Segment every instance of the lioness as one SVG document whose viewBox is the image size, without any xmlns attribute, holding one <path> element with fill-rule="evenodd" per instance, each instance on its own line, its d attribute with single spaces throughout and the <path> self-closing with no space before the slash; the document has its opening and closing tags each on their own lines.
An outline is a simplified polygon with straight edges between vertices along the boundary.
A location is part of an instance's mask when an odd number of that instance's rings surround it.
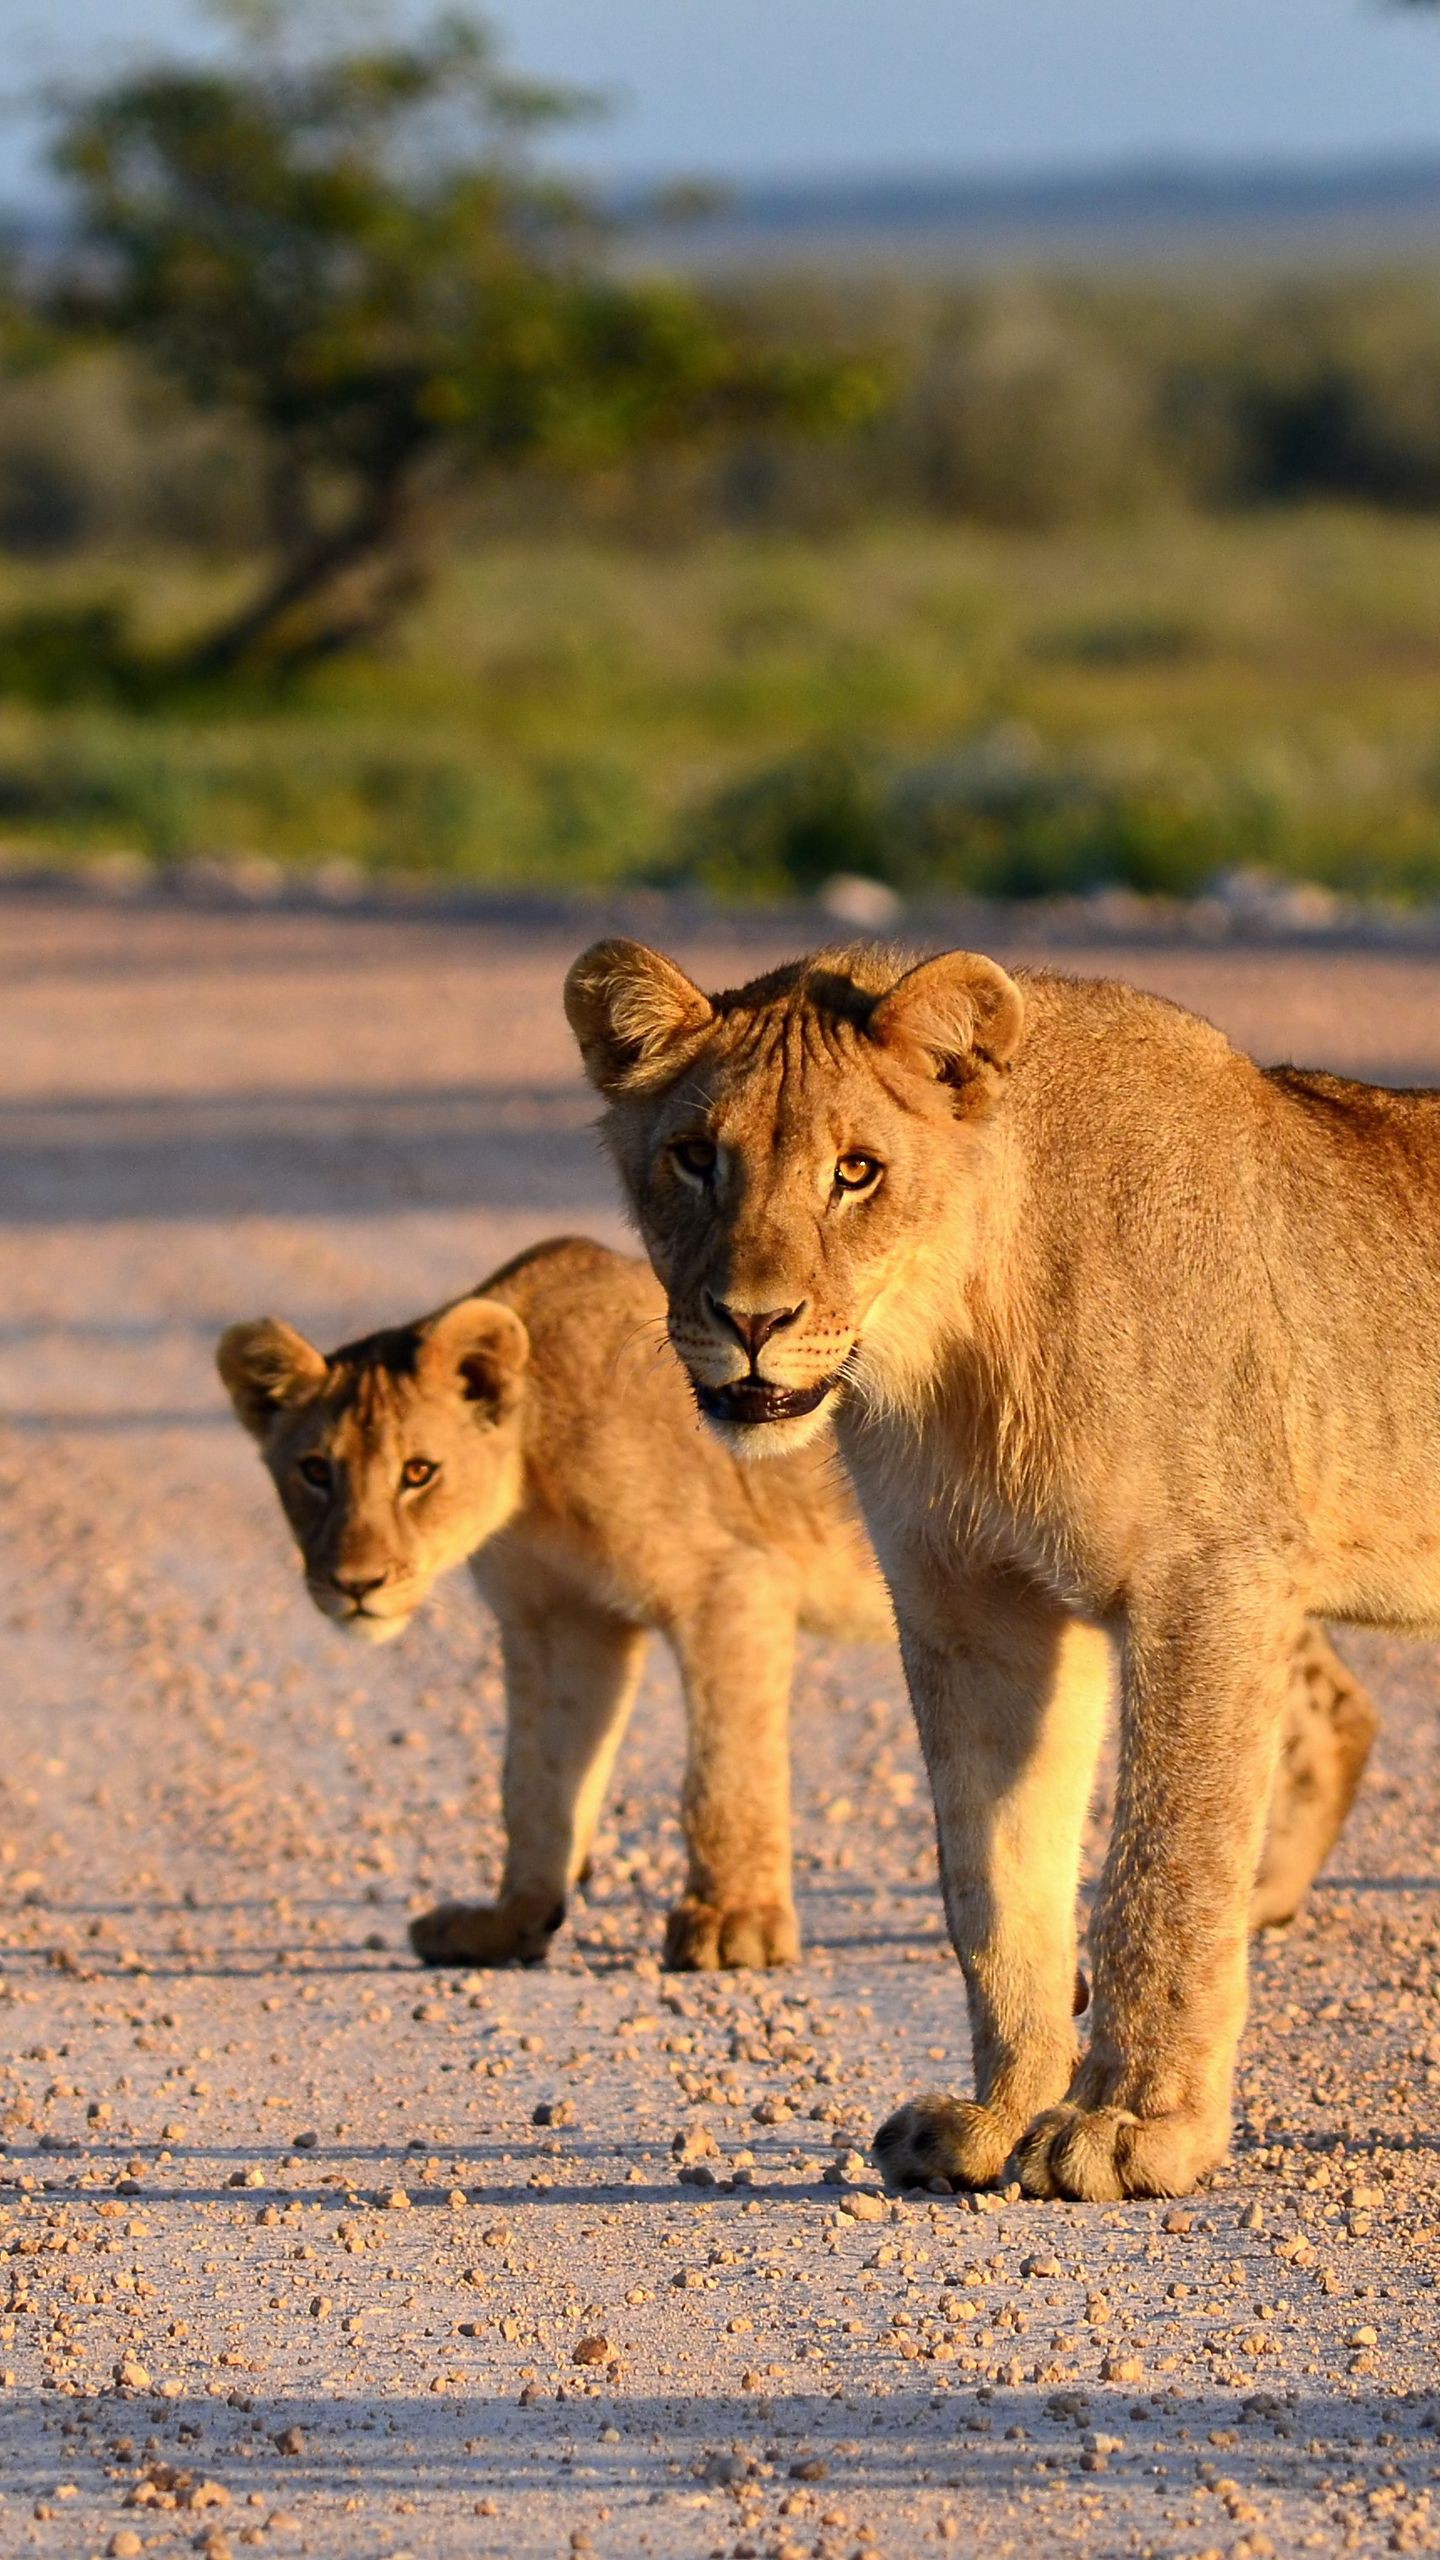
<svg viewBox="0 0 1440 2560">
<path fill-rule="evenodd" d="M 776 1965 L 794 1958 L 798 1942 L 791 1881 L 788 1703 L 796 1625 L 837 1636 L 885 1638 L 893 1625 L 885 1590 L 828 1441 L 768 1471 L 744 1468 L 698 1427 L 686 1379 L 664 1343 L 664 1299 L 647 1267 L 585 1240 L 539 1244 L 455 1305 L 324 1355 L 289 1325 L 268 1320 L 229 1327 L 216 1358 L 240 1420 L 258 1441 L 303 1558 L 309 1594 L 322 1613 L 372 1641 L 398 1636 L 440 1573 L 466 1559 L 499 1621 L 508 1704 L 503 1788 L 507 1851 L 498 1904 L 449 1903 L 413 1922 L 411 1940 L 426 1962 L 488 1965 L 542 1958 L 585 1864 L 640 1672 L 647 1628 L 663 1632 L 680 1665 L 689 1727 L 683 1817 L 690 1860 L 686 1896 L 667 1922 L 666 1962 L 681 1969 Z"/>
<path fill-rule="evenodd" d="M 1253 1064 L 1204 1021 L 1123 985 L 1025 974 L 962 951 L 911 964 L 878 948 L 818 954 L 712 999 L 661 954 L 620 940 L 595 946 L 570 971 L 566 1003 L 639 1228 L 668 1294 L 670 1332 L 704 1411 L 735 1450 L 788 1454 L 832 1418 L 890 1586 L 937 1813 L 946 1913 L 971 1997 L 977 2098 L 919 2097 L 879 2129 L 877 2155 L 892 2178 L 991 2183 L 1014 2152 L 1029 2193 L 1103 2199 L 1187 2190 L 1224 2152 L 1246 1985 L 1246 1915 L 1301 1633 L 1310 1614 L 1416 1628 L 1440 1615 L 1440 1100 Z M 1078 2064 L 1072 2015 L 1079 1843 L 1101 1727 L 1107 1629 L 1120 1636 L 1123 1684 L 1118 1804 L 1092 1932 L 1096 1989 L 1089 2052 Z"/>
<path fill-rule="evenodd" d="M 584 1241 L 537 1246 L 457 1305 L 324 1356 L 289 1326 L 266 1321 L 228 1329 L 217 1360 L 241 1421 L 259 1443 L 303 1556 L 309 1593 L 322 1613 L 372 1642 L 400 1634 L 441 1573 L 465 1558 L 500 1621 L 507 1692 L 506 1861 L 498 1905 L 447 1904 L 413 1923 L 415 1950 L 430 1963 L 494 1964 L 542 1958 L 586 1860 L 637 1677 L 645 1629 L 664 1630 L 680 1661 L 689 1718 L 688 1893 L 666 1928 L 667 1961 L 688 1969 L 784 1962 L 797 1948 L 789 1859 L 788 1692 L 796 1623 L 862 1638 L 890 1632 L 889 1606 L 832 1453 L 824 1446 L 756 1473 L 698 1429 L 684 1377 L 662 1340 L 664 1299 L 647 1267 Z M 1343 1822 L 1374 1724 L 1368 1702 L 1317 1633 L 1297 1653 L 1286 1759 L 1254 1914 L 1256 1924 L 1290 1917 Z"/>
</svg>

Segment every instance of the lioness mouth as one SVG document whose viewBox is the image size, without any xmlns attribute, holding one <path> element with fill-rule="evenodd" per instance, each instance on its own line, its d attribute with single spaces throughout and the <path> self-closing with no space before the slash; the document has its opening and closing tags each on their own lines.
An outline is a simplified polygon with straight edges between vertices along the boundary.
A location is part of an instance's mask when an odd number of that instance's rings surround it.
<svg viewBox="0 0 1440 2560">
<path fill-rule="evenodd" d="M 707 1418 L 735 1425 L 752 1426 L 798 1418 L 814 1411 L 835 1388 L 839 1380 L 831 1376 L 807 1388 L 790 1388 L 753 1377 L 714 1387 L 692 1379 L 692 1386 L 700 1409 Z"/>
</svg>

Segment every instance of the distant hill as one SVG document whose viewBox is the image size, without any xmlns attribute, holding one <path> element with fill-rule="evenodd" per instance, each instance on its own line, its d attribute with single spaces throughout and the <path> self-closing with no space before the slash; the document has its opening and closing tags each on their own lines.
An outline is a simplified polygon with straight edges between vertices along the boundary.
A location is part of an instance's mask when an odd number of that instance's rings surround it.
<svg viewBox="0 0 1440 2560">
<path fill-rule="evenodd" d="M 926 176 L 740 185 L 713 210 L 691 220 L 643 219 L 638 244 L 644 256 L 688 267 L 886 265 L 1139 269 L 1184 265 L 1365 265 L 1440 261 L 1440 159 L 1438 155 L 1325 166 L 1130 166 L 1092 172 L 975 179 Z M 634 194 L 620 208 L 633 213 L 642 201 Z"/>
</svg>

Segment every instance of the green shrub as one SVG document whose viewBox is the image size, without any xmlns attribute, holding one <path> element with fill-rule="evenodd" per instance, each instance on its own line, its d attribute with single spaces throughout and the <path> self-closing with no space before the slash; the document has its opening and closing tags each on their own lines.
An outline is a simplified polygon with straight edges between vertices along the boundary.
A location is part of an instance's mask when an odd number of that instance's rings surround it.
<svg viewBox="0 0 1440 2560">
<path fill-rule="evenodd" d="M 875 879 L 914 903 L 954 894 L 1011 899 L 1080 894 L 1111 886 L 1172 898 L 1194 898 L 1223 871 L 1245 869 L 1404 898 L 1440 892 L 1440 775 L 1399 778 L 1380 827 L 1366 796 L 1343 796 L 1323 769 L 1276 774 L 1149 754 L 1127 764 L 1100 744 L 1083 753 L 1059 753 L 1021 723 L 1005 723 L 973 732 L 944 757 L 913 761 L 829 744 L 771 766 L 718 794 L 683 823 L 664 877 L 694 881 L 721 897 L 811 894 L 837 872 Z"/>
<path fill-rule="evenodd" d="M 127 611 L 115 601 L 27 605 L 0 619 L 0 697 L 53 706 L 86 699 L 123 697 L 133 690 L 137 667 L 131 651 Z"/>
<path fill-rule="evenodd" d="M 779 896 L 811 893 L 836 874 L 849 873 L 885 880 L 891 878 L 893 849 L 885 796 L 884 769 L 877 760 L 850 747 L 828 743 L 764 769 L 724 789 L 685 825 L 678 852 L 663 876 L 695 880 L 720 895 Z"/>
<path fill-rule="evenodd" d="M 775 338 L 878 351 L 890 387 L 876 414 L 854 434 L 820 453 L 798 454 L 758 437 L 720 467 L 652 465 L 641 481 L 618 474 L 596 500 L 610 519 L 650 539 L 661 524 L 669 540 L 717 521 L 818 531 L 883 511 L 1019 528 L 1083 524 L 1166 504 L 1225 510 L 1335 498 L 1396 508 L 1440 506 L 1440 282 L 1424 273 L 1304 279 L 1188 277 L 1181 283 L 1003 277 L 981 284 L 880 275 L 735 281 L 728 298 L 750 326 Z"/>
<path fill-rule="evenodd" d="M 1220 520 L 1180 516 L 1006 534 L 910 521 L 817 540 L 750 533 L 670 552 L 554 534 L 460 558 L 403 648 L 334 668 L 292 695 L 132 686 L 130 652 L 162 665 L 171 634 L 203 619 L 226 573 L 143 554 L 133 583 L 145 617 L 134 643 L 102 576 L 64 562 L 0 565 L 0 838 L 10 858 L 135 847 L 167 862 L 197 853 L 351 863 L 569 891 L 664 874 L 734 896 L 808 893 L 839 871 L 890 881 L 909 899 L 980 889 L 1011 894 L 1122 883 L 1144 890 L 1188 890 L 1238 865 L 1404 898 L 1440 895 L 1440 521 L 1329 509 Z"/>
<path fill-rule="evenodd" d="M 1440 279 L 1422 272 L 1295 279 L 1188 276 L 1178 283 L 1003 276 L 980 282 L 900 275 L 735 278 L 717 297 L 732 327 L 777 358 L 802 345 L 848 361 L 873 354 L 884 393 L 871 416 L 815 446 L 756 429 L 716 452 L 658 449 L 572 487 L 535 467 L 517 468 L 492 488 L 476 476 L 456 519 L 458 541 L 524 533 L 563 540 L 597 524 L 652 552 L 735 526 L 813 534 L 901 515 L 1042 530 L 1174 506 L 1223 511 L 1333 499 L 1397 509 L 1440 509 Z M 107 353 L 0 379 L 0 555 L 65 560 L 152 546 L 251 563 L 265 555 L 267 459 L 259 433 L 227 416 L 202 417 L 159 388 L 137 357 Z"/>
<path fill-rule="evenodd" d="M 1174 665 L 1204 655 L 1208 644 L 1202 626 L 1191 617 L 1167 611 L 1140 609 L 1118 611 L 1040 630 L 1029 643 L 1034 656 L 1083 667 L 1124 668 Z"/>
</svg>

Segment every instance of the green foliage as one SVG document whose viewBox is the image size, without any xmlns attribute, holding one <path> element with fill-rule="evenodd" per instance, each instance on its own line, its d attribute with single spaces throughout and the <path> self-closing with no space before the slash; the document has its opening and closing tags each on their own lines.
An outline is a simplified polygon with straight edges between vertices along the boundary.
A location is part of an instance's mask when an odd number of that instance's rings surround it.
<svg viewBox="0 0 1440 2560">
<path fill-rule="evenodd" d="M 1186 893 L 1239 864 L 1407 897 L 1440 895 L 1440 285 L 1432 276 L 1126 280 L 749 277 L 698 290 L 620 259 L 586 198 L 543 173 L 533 146 L 584 102 L 510 79 L 473 19 L 326 43 L 302 7 L 232 0 L 236 44 L 206 67 L 154 64 L 66 102 L 58 149 L 76 213 L 74 256 L 0 285 L 0 827 L 16 849 L 137 847 L 163 863 L 213 851 L 564 887 L 667 878 L 736 897 L 809 893 L 840 872 L 886 881 L 908 898 L 1104 887 Z"/>
<path fill-rule="evenodd" d="M 468 756 L 432 739 L 326 732 L 304 723 L 279 734 L 268 724 L 233 723 L 209 730 L 124 720 L 111 712 L 69 712 L 50 723 L 12 713 L 0 719 L 0 824 L 13 845 L 93 852 L 136 851 L 163 865 L 200 856 L 263 856 L 307 868 L 338 857 L 365 871 L 439 874 L 559 887 L 621 872 L 646 815 L 633 773 L 597 751 L 557 753 L 515 769 L 497 759 Z"/>
<path fill-rule="evenodd" d="M 963 736 L 946 756 L 916 762 L 826 744 L 746 778 L 687 818 L 661 877 L 735 901 L 811 895 L 838 872 L 877 881 L 914 903 L 956 895 L 1018 900 L 1123 888 L 1147 896 L 1193 899 L 1225 870 L 1307 879 L 1338 890 L 1403 898 L 1440 893 L 1440 769 L 1410 773 L 1379 821 L 1368 797 L 1331 799 L 1320 771 L 1283 781 L 1238 762 L 1199 769 L 1185 758 L 1150 756 L 1128 771 L 1099 745 L 1067 756 L 1020 727 L 1008 725 Z"/>
<path fill-rule="evenodd" d="M 0 365 L 0 556 L 52 561 L 105 559 L 107 571 L 118 572 L 126 554 L 142 551 L 151 577 L 157 553 L 253 560 L 267 537 L 258 442 L 228 418 L 195 412 L 119 352 L 88 349 L 30 370 Z"/>
<path fill-rule="evenodd" d="M 665 875 L 674 883 L 693 879 L 721 897 L 774 897 L 813 894 L 832 876 L 847 874 L 892 881 L 902 864 L 884 773 L 874 756 L 836 741 L 828 741 L 727 785 L 683 824 L 674 858 Z"/>
<path fill-rule="evenodd" d="M 53 304 L 60 316 L 130 348 L 196 407 L 246 422 L 264 444 L 275 574 L 199 654 L 216 672 L 251 663 L 294 668 L 386 628 L 422 589 L 460 486 L 525 468 L 588 473 L 659 445 L 688 445 L 773 421 L 809 429 L 850 419 L 871 395 L 865 375 L 799 351 L 749 345 L 699 296 L 675 282 L 624 279 L 612 270 L 585 200 L 535 171 L 525 149 L 532 134 L 575 110 L 576 98 L 506 77 L 483 27 L 464 17 L 440 17 L 412 36 L 347 49 L 305 48 L 303 24 L 262 13 L 238 57 L 213 68 L 158 64 L 72 101 L 54 155 L 78 210 L 76 250 Z"/>
<path fill-rule="evenodd" d="M 637 286 L 650 332 L 649 399 L 663 373 L 677 404 L 621 419 L 613 399 L 579 398 L 580 376 L 544 410 L 545 433 L 501 454 L 459 413 L 417 461 L 386 545 L 367 553 L 361 485 L 343 451 L 348 409 L 312 441 L 273 434 L 262 407 L 196 405 L 181 374 L 157 374 L 158 349 L 131 346 L 49 368 L 0 332 L 0 550 L 60 557 L 127 543 L 186 545 L 291 574 L 302 524 L 335 585 L 295 617 L 343 623 L 344 588 L 361 637 L 367 610 L 397 608 L 440 546 L 546 529 L 564 541 L 598 526 L 651 549 L 739 526 L 829 536 L 882 517 L 1043 530 L 1146 519 L 1178 508 L 1224 513 L 1333 498 L 1403 512 L 1440 508 L 1440 284 L 1421 273 L 1235 284 L 1197 278 L 1164 290 L 1120 283 L 733 282 L 697 301 L 658 283 Z M 750 387 L 704 397 L 684 332 L 703 321 Z M 344 567 L 347 523 L 362 546 Z"/>
<path fill-rule="evenodd" d="M 682 833 L 674 877 L 695 878 L 723 897 L 811 894 L 837 872 L 872 878 L 913 899 L 956 893 L 1019 899 L 1116 883 L 1148 892 L 1190 896 L 1217 867 L 1217 848 L 1225 840 L 1222 808 L 1192 809 L 1157 777 L 1147 783 L 1106 776 L 1087 762 L 1046 756 L 1036 736 L 1014 723 L 963 736 L 945 756 L 913 762 L 826 744 L 749 778 L 719 795 Z"/>
<path fill-rule="evenodd" d="M 1162 286 L 1124 280 L 998 279 L 981 283 L 886 278 L 750 280 L 726 287 L 733 324 L 774 344 L 874 348 L 887 391 L 852 435 L 800 453 L 759 432 L 707 468 L 661 466 L 611 500 L 616 522 L 690 533 L 720 521 L 826 532 L 882 513 L 1032 530 L 1137 517 L 1179 507 L 1224 511 L 1333 498 L 1402 510 L 1440 507 L 1440 282 L 1423 270 L 1411 274 L 1237 280 L 1200 275 Z"/>
<path fill-rule="evenodd" d="M 1083 667 L 1120 669 L 1176 664 L 1205 653 L 1208 635 L 1191 614 L 1140 609 L 1099 615 L 1039 633 L 1031 644 L 1037 655 Z"/>
<path fill-rule="evenodd" d="M 0 697 L 56 705 L 87 697 L 123 699 L 134 692 L 132 680 L 134 665 L 124 608 L 114 600 L 79 603 L 34 603 L 0 619 Z"/>
<path fill-rule="evenodd" d="M 73 701 L 63 651 L 78 636 L 98 661 L 117 646 L 114 623 L 87 632 L 79 616 L 107 600 L 72 567 L 0 565 L 0 835 L 11 855 L 136 849 L 163 863 L 214 854 L 447 874 L 492 885 L 572 891 L 667 879 L 738 899 L 810 892 L 841 871 L 892 882 L 908 900 L 973 890 L 1016 895 L 1109 885 L 1184 893 L 1239 865 L 1402 898 L 1440 896 L 1440 522 L 1322 510 L 1004 534 L 943 525 L 893 526 L 818 543 L 747 534 L 657 553 L 591 540 L 509 542 L 452 564 L 401 653 L 330 665 L 292 697 L 234 687 L 138 701 L 119 686 Z M 153 554 L 139 583 L 148 621 L 118 635 L 121 654 L 157 653 L 222 600 L 234 573 L 187 573 Z"/>
</svg>

